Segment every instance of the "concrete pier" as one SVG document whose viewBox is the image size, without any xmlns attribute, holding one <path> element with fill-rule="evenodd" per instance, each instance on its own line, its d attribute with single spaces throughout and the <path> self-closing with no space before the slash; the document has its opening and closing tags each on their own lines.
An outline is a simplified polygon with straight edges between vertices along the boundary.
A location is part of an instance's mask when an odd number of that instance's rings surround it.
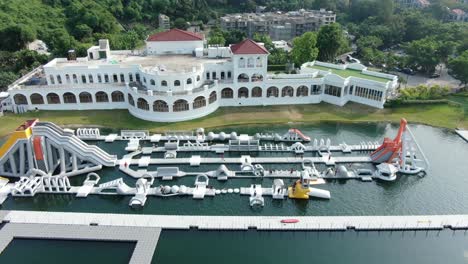
<svg viewBox="0 0 468 264">
<path fill-rule="evenodd" d="M 15 223 L 9 222 L 0 231 L 0 254 L 14 238 L 52 239 L 83 240 L 118 241 L 128 241 L 136 243 L 132 256 L 129 263 L 136 264 L 151 263 L 152 258 L 162 229 L 153 227 L 119 226 L 96 226 L 73 224 L 74 225 L 56 224 L 32 223 Z M 92 258 L 88 262 L 93 263 Z"/>
<path fill-rule="evenodd" d="M 201 230 L 246 230 L 250 229 L 265 230 L 290 230 L 341 231 L 349 229 L 360 230 L 440 230 L 445 228 L 460 229 L 468 229 L 468 215 L 426 215 L 404 216 L 288 216 L 194 216 L 172 215 L 143 215 L 121 214 L 87 213 L 53 212 L 23 211 L 1 211 L 0 216 L 4 222 L 14 223 L 84 225 L 97 224 L 101 226 L 140 227 L 148 227 L 166 229 L 177 229 L 184 230 L 192 228 L 197 228 Z M 292 224 L 285 224 L 280 221 L 291 218 L 298 219 L 299 222 Z"/>
</svg>

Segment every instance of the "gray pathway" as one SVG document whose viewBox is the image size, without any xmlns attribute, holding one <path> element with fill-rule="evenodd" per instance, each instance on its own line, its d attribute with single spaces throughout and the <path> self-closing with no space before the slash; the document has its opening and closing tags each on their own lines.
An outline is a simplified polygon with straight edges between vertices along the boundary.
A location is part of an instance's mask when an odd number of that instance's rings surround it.
<svg viewBox="0 0 468 264">
<path fill-rule="evenodd" d="M 0 254 L 14 238 L 30 238 L 53 239 L 88 240 L 121 241 L 137 242 L 136 243 L 132 256 L 129 263 L 138 264 L 151 263 L 152 258 L 162 229 L 153 227 L 117 226 L 99 226 L 79 225 L 28 223 L 7 223 L 0 231 Z M 94 262 L 90 258 L 89 263 Z"/>
</svg>

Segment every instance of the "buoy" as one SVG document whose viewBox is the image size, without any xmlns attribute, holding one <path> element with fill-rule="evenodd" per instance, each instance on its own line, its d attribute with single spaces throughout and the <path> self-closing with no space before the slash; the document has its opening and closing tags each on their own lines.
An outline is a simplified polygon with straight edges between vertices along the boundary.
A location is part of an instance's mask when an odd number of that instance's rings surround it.
<svg viewBox="0 0 468 264">
<path fill-rule="evenodd" d="M 284 219 L 280 221 L 282 222 L 280 223 L 287 223 L 285 224 L 292 223 L 297 223 L 300 221 L 297 219 Z"/>
<path fill-rule="evenodd" d="M 227 192 L 227 190 L 226 189 L 223 189 L 222 188 L 221 193 L 226 194 Z"/>
<path fill-rule="evenodd" d="M 240 189 L 239 188 L 235 188 L 234 191 L 234 193 L 239 193 L 240 191 Z"/>
<path fill-rule="evenodd" d="M 185 185 L 181 185 L 179 191 L 180 193 L 185 194 L 187 191 L 187 187 Z"/>
<path fill-rule="evenodd" d="M 228 193 L 233 193 L 233 189 L 229 188 L 228 191 Z"/>
<path fill-rule="evenodd" d="M 219 190 L 215 190 L 215 194 L 220 194 L 222 192 Z"/>
</svg>

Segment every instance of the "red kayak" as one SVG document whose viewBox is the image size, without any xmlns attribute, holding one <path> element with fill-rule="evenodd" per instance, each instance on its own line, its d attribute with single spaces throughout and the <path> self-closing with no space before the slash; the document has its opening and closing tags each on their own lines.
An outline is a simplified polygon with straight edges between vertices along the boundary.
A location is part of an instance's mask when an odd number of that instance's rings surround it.
<svg viewBox="0 0 468 264">
<path fill-rule="evenodd" d="M 300 221 L 297 219 L 284 219 L 280 221 L 282 222 L 280 223 L 289 223 L 287 224 L 292 223 L 297 223 Z"/>
</svg>

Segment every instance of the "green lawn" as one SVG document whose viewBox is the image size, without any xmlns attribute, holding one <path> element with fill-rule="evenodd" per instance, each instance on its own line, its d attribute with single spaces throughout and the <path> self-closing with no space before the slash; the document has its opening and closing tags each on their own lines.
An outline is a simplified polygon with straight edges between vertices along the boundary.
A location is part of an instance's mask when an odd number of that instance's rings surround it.
<svg viewBox="0 0 468 264">
<path fill-rule="evenodd" d="M 344 78 L 350 77 L 351 76 L 365 79 L 377 81 L 382 82 L 387 82 L 391 80 L 389 79 L 368 75 L 361 73 L 361 71 L 349 69 L 343 70 L 336 69 L 330 68 L 323 66 L 314 65 L 312 66 L 308 66 L 311 68 L 324 71 L 330 71 L 334 74 L 338 75 Z"/>
<path fill-rule="evenodd" d="M 144 129 L 153 132 L 162 132 L 170 130 L 192 130 L 199 127 L 209 128 L 253 124 L 285 124 L 289 122 L 298 123 L 316 123 L 322 121 L 357 122 L 376 122 L 385 121 L 398 122 L 403 116 L 410 122 L 419 123 L 448 128 L 463 127 L 468 128 L 468 122 L 462 107 L 445 104 L 415 105 L 405 105 L 392 108 L 378 109 L 357 104 L 351 103 L 343 107 L 323 103 L 312 105 L 239 107 L 227 107 L 221 108 L 209 116 L 194 120 L 174 123 L 160 123 L 144 121 L 130 115 L 127 110 L 100 110 L 78 111 L 46 111 L 32 112 L 20 115 L 8 114 L 0 119 L 0 136 L 4 136 L 12 131 L 25 120 L 35 118 L 45 121 L 50 121 L 59 125 L 73 128 L 81 126 L 96 126 L 117 129 Z"/>
</svg>

